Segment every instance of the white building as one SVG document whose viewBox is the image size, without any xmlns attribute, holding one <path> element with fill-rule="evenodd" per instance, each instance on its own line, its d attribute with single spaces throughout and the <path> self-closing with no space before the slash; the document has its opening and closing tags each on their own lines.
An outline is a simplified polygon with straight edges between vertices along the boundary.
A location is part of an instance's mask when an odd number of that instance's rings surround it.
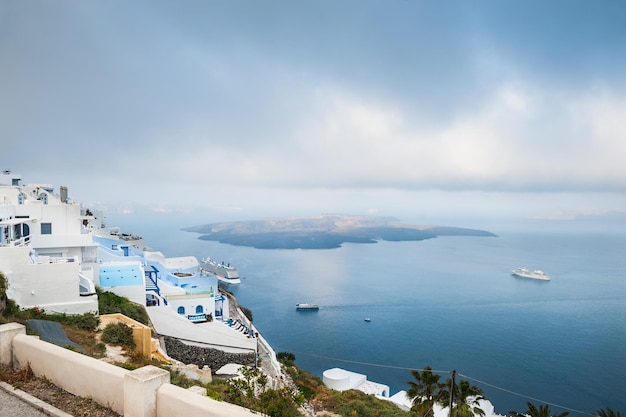
<svg viewBox="0 0 626 417">
<path fill-rule="evenodd" d="M 100 236 L 93 236 L 99 244 L 99 252 L 101 260 L 98 284 L 101 288 L 126 297 L 138 303 L 146 303 L 146 309 L 155 330 L 160 336 L 169 336 L 193 345 L 214 348 L 233 353 L 242 353 L 257 352 L 257 338 L 252 334 L 253 326 L 250 322 L 236 324 L 229 317 L 228 299 L 219 293 L 217 276 L 203 271 L 196 257 L 190 256 L 167 258 L 160 252 L 145 248 L 141 249 L 135 240 L 128 240 L 118 236 Z"/>
<path fill-rule="evenodd" d="M 367 380 L 367 375 L 357 373 L 338 368 L 332 368 L 323 372 L 323 383 L 329 388 L 341 391 L 355 389 L 363 392 L 367 394 L 375 395 L 376 397 L 388 399 L 390 390 L 389 386 Z"/>
<path fill-rule="evenodd" d="M 231 352 L 257 352 L 258 335 L 249 322 L 229 320 L 228 300 L 219 293 L 216 275 L 204 272 L 194 256 L 167 258 L 161 253 L 146 248 L 142 238 L 132 235 L 119 233 L 119 229 L 107 227 L 102 213 L 83 208 L 80 204 L 70 201 L 66 187 L 61 187 L 58 195 L 50 184 L 23 184 L 20 176 L 4 170 L 0 175 L 0 271 L 8 278 L 7 296 L 24 309 L 37 307 L 51 313 L 82 314 L 88 312 L 98 313 L 96 286 L 125 297 L 136 303 L 146 305 L 149 316 L 159 334 Z"/>
<path fill-rule="evenodd" d="M 92 217 L 79 205 L 69 201 L 66 188 L 62 186 L 59 194 L 55 194 L 52 186 L 48 184 L 22 184 L 20 176 L 5 170 L 0 176 L 0 269 L 8 279 L 9 286 L 6 294 L 22 308 L 40 307 L 49 312 L 77 314 L 98 311 L 97 297 L 95 293 L 94 276 L 97 267 L 97 245 L 92 240 L 86 226 Z"/>
</svg>

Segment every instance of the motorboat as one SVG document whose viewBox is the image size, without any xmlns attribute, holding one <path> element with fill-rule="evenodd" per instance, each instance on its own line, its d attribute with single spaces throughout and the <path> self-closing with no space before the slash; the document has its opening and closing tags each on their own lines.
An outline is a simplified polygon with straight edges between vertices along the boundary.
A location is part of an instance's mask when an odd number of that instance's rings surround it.
<svg viewBox="0 0 626 417">
<path fill-rule="evenodd" d="M 517 277 L 534 279 L 547 281 L 551 279 L 544 271 L 537 269 L 532 271 L 526 268 L 517 268 L 512 271 L 512 275 Z"/>
</svg>

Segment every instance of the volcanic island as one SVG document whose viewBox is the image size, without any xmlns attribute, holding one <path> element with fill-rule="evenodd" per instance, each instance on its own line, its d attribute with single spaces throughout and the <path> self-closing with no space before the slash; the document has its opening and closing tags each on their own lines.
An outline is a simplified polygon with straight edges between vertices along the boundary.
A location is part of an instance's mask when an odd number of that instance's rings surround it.
<svg viewBox="0 0 626 417">
<path fill-rule="evenodd" d="M 497 237 L 493 233 L 483 230 L 444 226 L 428 225 L 414 225 L 403 223 L 393 217 L 325 214 L 314 217 L 291 217 L 256 220 L 212 223 L 184 228 L 183 230 L 200 234 L 199 239 L 212 241 L 239 246 L 253 247 L 259 249 L 329 249 L 338 248 L 345 243 L 362 243 L 371 244 L 381 241 L 419 241 L 444 236 L 460 236 Z"/>
</svg>

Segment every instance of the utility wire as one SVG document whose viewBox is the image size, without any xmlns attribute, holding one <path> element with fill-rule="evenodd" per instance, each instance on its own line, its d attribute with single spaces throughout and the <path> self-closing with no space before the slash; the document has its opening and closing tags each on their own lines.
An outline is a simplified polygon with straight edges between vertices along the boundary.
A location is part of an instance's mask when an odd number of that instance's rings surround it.
<svg viewBox="0 0 626 417">
<path fill-rule="evenodd" d="M 528 399 L 545 404 L 563 409 L 569 411 L 573 412 L 587 415 L 592 416 L 596 416 L 594 414 L 571 408 L 554 403 L 532 397 L 513 391 L 482 381 L 464 374 L 458 373 L 458 375 L 466 378 L 473 381 L 505 392 Z"/>
<path fill-rule="evenodd" d="M 534 401 L 556 407 L 569 411 L 585 415 L 596 417 L 596 415 L 592 413 L 586 412 L 568 407 L 542 400 L 526 395 L 504 388 L 497 386 L 461 373 L 457 371 L 457 375 L 473 381 L 510 394 Z M 315 354 L 299 351 L 293 351 L 291 352 L 305 355 L 324 359 L 357 364 L 376 367 L 385 368 L 407 370 L 415 370 L 418 368 L 410 367 L 389 365 L 344 359 Z M 439 370 L 430 370 L 431 372 L 441 374 L 448 374 L 453 371 Z"/>
<path fill-rule="evenodd" d="M 414 370 L 418 368 L 410 367 L 398 366 L 381 364 L 366 362 L 357 361 L 332 357 L 321 355 L 313 354 L 305 352 L 299 351 L 289 351 L 291 352 L 324 359 L 333 360 L 343 362 L 352 363 L 370 366 L 385 368 L 407 370 Z M 451 373 L 451 371 L 437 370 L 431 370 L 431 372 L 436 373 L 440 373 L 444 374 Z"/>
</svg>

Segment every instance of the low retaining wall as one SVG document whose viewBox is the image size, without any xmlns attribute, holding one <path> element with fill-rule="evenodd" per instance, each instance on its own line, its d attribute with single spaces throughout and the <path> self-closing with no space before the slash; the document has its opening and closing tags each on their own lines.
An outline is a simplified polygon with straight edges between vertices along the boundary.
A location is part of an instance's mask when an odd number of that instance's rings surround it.
<svg viewBox="0 0 626 417">
<path fill-rule="evenodd" d="M 186 344 L 175 338 L 164 336 L 163 338 L 166 352 L 168 356 L 186 364 L 195 364 L 200 368 L 207 366 L 212 369 L 216 370 L 229 363 L 234 363 L 246 365 L 254 367 L 256 363 L 256 353 L 252 352 L 248 353 L 232 353 L 226 352 L 216 349 Z"/>
<path fill-rule="evenodd" d="M 170 375 L 168 371 L 150 365 L 131 371 L 112 365 L 41 340 L 35 336 L 27 336 L 23 325 L 15 323 L 0 325 L 0 363 L 17 368 L 30 366 L 36 376 L 47 378 L 60 388 L 75 395 L 92 399 L 102 405 L 110 408 L 125 417 L 224 417 L 228 416 L 241 417 L 257 416 L 249 410 L 232 404 L 220 402 L 170 384 Z"/>
<path fill-rule="evenodd" d="M 203 397 L 190 391 L 168 384 L 164 384 L 158 390 L 156 408 L 157 410 L 156 417 L 180 417 L 178 416 L 190 417 L 259 417 L 258 414 L 253 413 L 249 410 L 230 403 L 220 402 L 207 397 Z"/>
<path fill-rule="evenodd" d="M 133 332 L 133 340 L 136 346 L 135 350 L 145 357 L 150 357 L 151 353 L 151 329 L 147 326 L 119 313 L 112 313 L 114 314 L 100 315 L 100 328 L 103 329 L 109 324 L 122 322 L 132 328 Z"/>
<path fill-rule="evenodd" d="M 35 375 L 44 376 L 56 385 L 73 394 L 91 399 L 110 408 L 123 415 L 124 388 L 123 383 L 124 375 L 129 371 L 41 340 L 37 337 L 18 334 L 13 339 L 13 366 L 19 368 L 30 366 Z"/>
</svg>

